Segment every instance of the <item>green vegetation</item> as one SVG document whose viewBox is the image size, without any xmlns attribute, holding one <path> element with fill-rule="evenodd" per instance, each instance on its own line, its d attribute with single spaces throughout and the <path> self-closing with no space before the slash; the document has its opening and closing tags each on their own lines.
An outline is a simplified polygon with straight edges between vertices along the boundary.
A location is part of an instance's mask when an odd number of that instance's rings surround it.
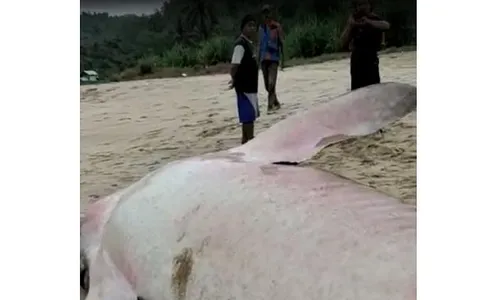
<svg viewBox="0 0 500 300">
<path fill-rule="evenodd" d="M 101 78 L 113 81 L 146 77 L 178 76 L 183 72 L 202 74 L 221 71 L 230 60 L 233 42 L 239 33 L 240 20 L 244 14 L 253 13 L 257 15 L 262 2 L 255 0 L 247 0 L 242 4 L 225 0 L 172 0 L 164 2 L 154 14 L 146 16 L 110 16 L 106 14 L 81 13 L 81 34 L 80 61 L 81 69 L 94 69 L 100 73 Z M 299 62 L 312 57 L 325 56 L 343 51 L 340 47 L 339 38 L 348 17 L 350 4 L 349 0 L 313 0 L 309 1 L 287 0 L 269 1 L 276 7 L 277 18 L 282 24 L 286 35 L 285 44 L 285 54 L 288 62 Z M 376 4 L 376 12 L 391 23 L 392 28 L 386 35 L 386 44 L 389 48 L 416 44 L 416 0 L 378 0 Z"/>
</svg>

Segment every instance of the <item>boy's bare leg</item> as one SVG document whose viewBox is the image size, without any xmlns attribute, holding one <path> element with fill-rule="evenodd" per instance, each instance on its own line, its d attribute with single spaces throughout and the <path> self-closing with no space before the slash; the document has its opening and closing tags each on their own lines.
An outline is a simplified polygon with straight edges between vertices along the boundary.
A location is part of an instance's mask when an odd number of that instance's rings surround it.
<svg viewBox="0 0 500 300">
<path fill-rule="evenodd" d="M 271 61 L 263 61 L 261 65 L 265 88 L 268 93 L 268 111 L 272 111 L 274 109 L 280 109 L 280 104 L 277 98 L 276 91 L 276 87 L 278 68 L 278 63 Z"/>
<path fill-rule="evenodd" d="M 268 88 L 267 87 L 268 95 L 268 99 L 269 107 L 272 109 L 279 109 L 281 105 L 280 104 L 277 97 L 276 92 L 276 87 L 278 71 L 278 63 L 276 62 L 269 62 L 268 69 L 267 68 L 268 78 L 268 84 L 267 82 Z"/>
<path fill-rule="evenodd" d="M 267 61 L 263 61 L 261 64 L 261 66 L 263 77 L 264 84 L 265 88 L 269 96 L 269 62 Z M 268 106 L 267 108 L 269 112 L 272 108 L 272 100 L 268 95 Z"/>
<path fill-rule="evenodd" d="M 244 144 L 250 140 L 254 138 L 254 123 L 243 123 L 242 126 L 242 144 Z"/>
</svg>

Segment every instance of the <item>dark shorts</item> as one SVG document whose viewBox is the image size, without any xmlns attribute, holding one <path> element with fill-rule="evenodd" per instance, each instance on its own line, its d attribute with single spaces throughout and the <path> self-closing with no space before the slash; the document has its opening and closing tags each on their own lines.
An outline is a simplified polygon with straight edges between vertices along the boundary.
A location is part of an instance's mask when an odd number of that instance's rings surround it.
<svg viewBox="0 0 500 300">
<path fill-rule="evenodd" d="M 364 87 L 369 85 L 376 84 L 380 83 L 379 62 L 378 58 L 360 58 L 355 56 L 351 56 L 350 70 L 351 76 L 351 90 L 353 90 Z"/>
</svg>

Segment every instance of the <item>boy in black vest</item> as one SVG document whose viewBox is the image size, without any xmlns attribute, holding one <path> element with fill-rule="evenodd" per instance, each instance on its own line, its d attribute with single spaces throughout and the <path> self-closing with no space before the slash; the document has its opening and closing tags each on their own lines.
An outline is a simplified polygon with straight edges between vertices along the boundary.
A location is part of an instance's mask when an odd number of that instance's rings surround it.
<svg viewBox="0 0 500 300">
<path fill-rule="evenodd" d="M 351 53 L 350 71 L 351 73 L 351 90 L 353 90 L 373 84 L 380 83 L 379 65 L 378 52 L 381 47 L 383 36 L 383 32 L 390 28 L 390 24 L 374 14 L 371 0 L 354 0 L 354 12 L 350 17 L 347 25 L 341 37 L 343 47 L 349 46 Z"/>
<path fill-rule="evenodd" d="M 232 58 L 232 62 L 230 88 L 234 88 L 236 92 L 239 120 L 242 125 L 242 145 L 254 138 L 254 122 L 259 117 L 258 96 L 257 98 L 258 86 L 258 64 L 256 58 L 253 40 L 256 38 L 256 19 L 250 15 L 248 15 L 243 18 L 241 25 L 241 34 L 235 42 Z"/>
</svg>

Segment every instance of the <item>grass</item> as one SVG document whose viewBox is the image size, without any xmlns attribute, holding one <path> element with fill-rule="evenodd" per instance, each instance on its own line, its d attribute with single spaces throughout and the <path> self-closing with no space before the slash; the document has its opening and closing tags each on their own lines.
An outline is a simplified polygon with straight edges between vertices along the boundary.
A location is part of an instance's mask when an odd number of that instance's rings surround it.
<svg viewBox="0 0 500 300">
<path fill-rule="evenodd" d="M 182 77 L 184 73 L 187 76 L 198 76 L 229 73 L 231 65 L 228 63 L 217 63 L 212 65 L 202 66 L 199 65 L 191 67 L 188 66 L 184 67 L 156 67 L 150 74 L 143 74 L 136 68 L 126 70 L 120 74 L 119 80 L 113 80 L 116 81 L 125 81 L 147 79 L 169 78 L 176 77 Z M 286 68 L 309 64 L 315 64 L 335 60 L 346 59 L 351 55 L 347 52 L 337 52 L 335 53 L 329 53 L 307 58 L 301 57 L 290 59 L 286 61 Z M 392 53 L 406 51 L 415 51 L 417 46 L 405 46 L 403 47 L 393 47 L 385 49 L 378 53 L 382 54 Z"/>
</svg>

